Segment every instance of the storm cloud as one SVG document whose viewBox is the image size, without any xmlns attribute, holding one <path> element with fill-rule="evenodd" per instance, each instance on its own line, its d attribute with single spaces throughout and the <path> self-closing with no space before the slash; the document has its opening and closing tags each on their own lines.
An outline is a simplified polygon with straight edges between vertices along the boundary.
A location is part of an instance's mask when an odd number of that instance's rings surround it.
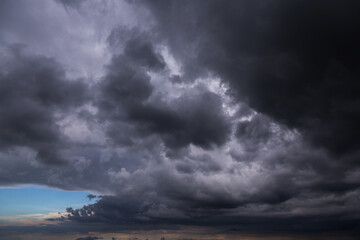
<svg viewBox="0 0 360 240">
<path fill-rule="evenodd" d="M 0 184 L 6 186 L 25 183 L 38 184 L 69 190 L 81 190 L 96 193 L 88 195 L 88 204 L 82 207 L 68 207 L 62 217 L 46 219 L 54 226 L 41 228 L 53 232 L 82 233 L 90 236 L 77 239 L 101 239 L 101 233 L 122 231 L 157 230 L 169 231 L 184 228 L 216 229 L 216 233 L 228 236 L 295 236 L 301 239 L 336 237 L 352 239 L 359 233 L 360 186 L 359 141 L 359 46 L 360 5 L 355 1 L 215 1 L 135 1 L 78 1 L 37 1 L 33 7 L 20 0 L 18 11 L 7 1 L 2 4 L 2 21 L 10 26 L 2 28 L 0 71 Z M 38 32 L 25 34 L 22 29 L 39 22 Z M 13 228 L 4 226 L 1 231 L 10 232 Z M 35 9 L 45 10 L 32 16 Z M 28 227 L 22 231 L 37 231 Z M 20 19 L 13 18 L 22 11 Z"/>
<path fill-rule="evenodd" d="M 318 1 L 305 2 L 301 1 L 231 1 L 225 4 L 218 1 L 187 1 L 183 2 L 169 1 L 165 3 L 158 1 L 148 2 L 158 20 L 160 30 L 168 40 L 175 53 L 188 62 L 185 66 L 186 71 L 190 71 L 189 76 L 201 74 L 207 70 L 219 75 L 228 83 L 241 101 L 245 101 L 251 107 L 292 128 L 296 128 L 316 146 L 323 147 L 336 154 L 344 154 L 356 151 L 359 147 L 357 123 L 359 119 L 358 110 L 358 91 L 359 87 L 358 56 L 358 25 L 360 20 L 357 11 L 360 5 L 354 1 L 343 3 L 332 1 L 325 3 Z M 195 54 L 188 54 L 182 50 L 185 41 L 187 48 L 194 48 Z"/>
<path fill-rule="evenodd" d="M 77 80 L 73 81 L 66 79 L 65 71 L 62 68 L 54 59 L 39 55 L 26 55 L 23 50 L 24 46 L 18 45 L 14 45 L 7 50 L 8 58 L 3 58 L 0 86 L 0 110 L 1 114 L 0 125 L 2 132 L 0 139 L 0 147 L 3 149 L 10 149 L 14 147 L 29 147 L 38 151 L 37 156 L 41 161 L 52 163 L 59 163 L 63 161 L 57 152 L 66 145 L 65 139 L 62 135 L 56 122 L 55 114 L 68 111 L 72 108 L 81 105 L 84 101 L 86 97 L 86 87 L 82 82 Z"/>
<path fill-rule="evenodd" d="M 208 148 L 214 145 L 221 145 L 225 143 L 230 133 L 230 123 L 222 109 L 220 96 L 214 93 L 210 92 L 205 88 L 197 90 L 195 97 L 189 93 L 185 93 L 172 101 L 161 99 L 164 96 L 158 96 L 151 99 L 154 88 L 151 84 L 149 74 L 145 71 L 153 71 L 157 72 L 163 69 L 165 66 L 164 60 L 160 54 L 155 52 L 154 48 L 150 42 L 143 42 L 144 40 L 135 38 L 126 41 L 122 54 L 113 56 L 110 65 L 107 66 L 108 72 L 104 79 L 100 84 L 100 93 L 99 108 L 101 112 L 101 117 L 110 121 L 109 132 L 116 142 L 123 142 L 117 134 L 119 126 L 118 123 L 122 121 L 128 123 L 135 124 L 135 128 L 142 132 L 137 134 L 155 134 L 160 136 L 169 147 L 184 147 L 191 143 L 203 147 Z"/>
</svg>

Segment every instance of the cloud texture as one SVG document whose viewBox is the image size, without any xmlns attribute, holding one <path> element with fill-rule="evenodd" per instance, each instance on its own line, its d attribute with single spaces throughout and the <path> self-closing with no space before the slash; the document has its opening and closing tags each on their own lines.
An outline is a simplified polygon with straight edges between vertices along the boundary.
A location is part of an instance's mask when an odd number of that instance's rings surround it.
<svg viewBox="0 0 360 240">
<path fill-rule="evenodd" d="M 360 183 L 358 124 L 360 119 L 359 78 L 359 4 L 355 1 L 209 1 L 126 1 L 122 2 L 72 1 L 36 2 L 30 8 L 25 1 L 19 1 L 17 11 L 9 0 L 1 3 L 2 21 L 14 26 L 2 28 L 0 74 L 0 185 L 35 183 L 70 190 L 87 190 L 98 194 L 88 196 L 89 200 L 98 197 L 97 201 L 81 208 L 68 208 L 66 217 L 50 220 L 66 231 L 73 231 L 73 226 L 79 226 L 79 232 L 102 231 L 107 232 L 128 229 L 171 229 L 181 226 L 212 227 L 229 234 L 236 232 L 247 234 L 302 234 L 325 233 L 324 237 L 333 234 L 352 237 L 359 233 Z M 21 29 L 32 23 L 39 23 L 39 30 L 25 34 Z M 33 15 L 36 8 L 46 9 L 41 14 Z M 24 11 L 21 18 L 13 20 L 18 11 Z M 50 40 L 61 38 L 61 44 Z M 102 239 L 90 237 L 77 239 Z M 39 42 L 47 47 L 41 49 Z"/>
</svg>

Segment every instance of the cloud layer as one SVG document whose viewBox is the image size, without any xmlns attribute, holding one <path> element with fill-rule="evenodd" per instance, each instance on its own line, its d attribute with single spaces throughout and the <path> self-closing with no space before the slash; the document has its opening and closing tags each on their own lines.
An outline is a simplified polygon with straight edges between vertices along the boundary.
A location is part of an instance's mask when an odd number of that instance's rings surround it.
<svg viewBox="0 0 360 240">
<path fill-rule="evenodd" d="M 317 233 L 354 235 L 359 232 L 359 195 L 360 179 L 358 127 L 359 118 L 358 45 L 359 4 L 355 2 L 321 1 L 224 1 L 110 1 L 106 4 L 95 1 L 56 1 L 52 2 L 36 1 L 32 7 L 20 0 L 16 9 L 11 1 L 1 2 L 2 22 L 12 25 L 1 29 L 0 105 L 0 185 L 9 185 L 29 183 L 46 185 L 63 189 L 92 191 L 99 196 L 98 201 L 78 209 L 68 208 L 66 217 L 48 219 L 64 231 L 74 231 L 74 226 L 79 226 L 78 232 L 176 228 L 180 226 L 212 227 L 227 233 L 238 232 L 256 234 L 304 234 Z M 40 30 L 25 34 L 21 29 L 37 22 Z M 38 7 L 47 10 L 34 15 Z M 22 18 L 13 19 L 22 10 Z M 60 44 L 52 39 L 61 39 Z"/>
</svg>

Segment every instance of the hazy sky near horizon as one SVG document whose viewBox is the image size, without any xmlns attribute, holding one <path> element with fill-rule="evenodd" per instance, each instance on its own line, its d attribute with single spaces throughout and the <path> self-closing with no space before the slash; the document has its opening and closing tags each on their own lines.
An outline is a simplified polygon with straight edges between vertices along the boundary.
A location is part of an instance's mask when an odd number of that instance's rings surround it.
<svg viewBox="0 0 360 240">
<path fill-rule="evenodd" d="M 0 7 L 0 239 L 72 239 L 76 240 L 113 239 L 194 239 L 355 239 L 360 233 L 360 80 L 360 18 L 358 1 L 216 0 L 199 1 L 91 0 L 2 0 Z"/>
</svg>

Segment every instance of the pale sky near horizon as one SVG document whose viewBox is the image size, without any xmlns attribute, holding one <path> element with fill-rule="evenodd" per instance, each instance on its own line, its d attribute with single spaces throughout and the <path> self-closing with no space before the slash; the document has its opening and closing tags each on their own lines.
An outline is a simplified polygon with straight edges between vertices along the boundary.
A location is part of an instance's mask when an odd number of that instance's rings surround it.
<svg viewBox="0 0 360 240">
<path fill-rule="evenodd" d="M 87 192 L 71 191 L 66 191 L 42 186 L 30 185 L 26 185 L 24 186 L 19 186 L 0 188 L 0 218 L 4 219 L 4 217 L 12 216 L 12 217 L 21 215 L 42 214 L 57 212 L 64 212 L 67 207 L 79 208 L 92 202 L 86 196 L 92 193 Z"/>
</svg>

